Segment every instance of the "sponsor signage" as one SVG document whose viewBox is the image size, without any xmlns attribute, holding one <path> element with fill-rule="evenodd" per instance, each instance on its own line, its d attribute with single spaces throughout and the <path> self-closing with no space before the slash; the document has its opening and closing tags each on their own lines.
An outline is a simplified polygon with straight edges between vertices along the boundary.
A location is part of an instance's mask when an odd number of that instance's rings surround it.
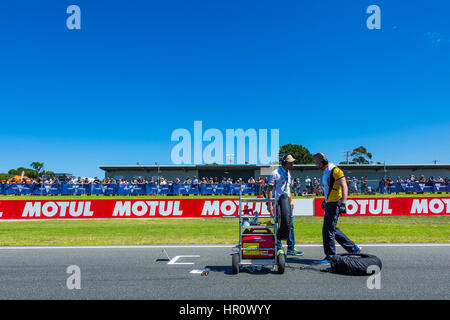
<svg viewBox="0 0 450 320">
<path fill-rule="evenodd" d="M 93 219 L 97 218 L 104 219 L 143 218 L 202 218 L 238 216 L 239 199 L 121 199 L 107 200 L 100 199 L 98 200 L 0 200 L 0 220 L 16 219 L 21 220 L 46 219 Z M 374 216 L 407 215 L 419 216 L 424 215 L 450 215 L 450 197 L 434 197 L 404 198 L 348 198 L 347 203 L 347 216 Z M 294 199 L 294 216 L 323 216 L 324 213 L 320 206 L 322 199 Z M 261 202 L 243 204 L 243 209 L 248 208 L 258 212 L 259 216 L 265 216 L 269 215 L 266 204 Z"/>
<path fill-rule="evenodd" d="M 405 197 L 403 198 L 349 198 L 346 203 L 347 205 L 347 213 L 342 216 L 390 216 L 409 215 L 413 216 L 422 215 L 450 215 L 450 197 L 422 197 L 418 198 L 410 197 Z M 315 204 L 315 216 L 323 216 L 325 211 L 321 209 L 322 199 L 316 199 Z"/>
<path fill-rule="evenodd" d="M 131 200 L 122 199 L 116 200 L 37 200 L 33 201 L 21 200 L 6 200 L 0 201 L 0 219 L 19 219 L 23 220 L 44 219 L 74 219 L 97 218 L 110 218 L 114 219 L 123 218 L 198 218 L 236 216 L 238 215 L 239 200 L 235 199 L 138 199 Z M 258 211 L 260 216 L 269 215 L 265 203 L 255 203 L 243 204 L 243 208 L 247 208 Z"/>
</svg>

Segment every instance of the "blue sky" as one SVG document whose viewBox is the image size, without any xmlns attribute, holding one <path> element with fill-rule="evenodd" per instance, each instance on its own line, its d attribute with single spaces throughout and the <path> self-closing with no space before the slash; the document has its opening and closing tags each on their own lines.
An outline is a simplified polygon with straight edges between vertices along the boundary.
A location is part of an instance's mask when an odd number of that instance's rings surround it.
<svg viewBox="0 0 450 320">
<path fill-rule="evenodd" d="M 450 23 L 450 2 L 442 0 L 418 1 L 345 0 L 341 1 L 192 0 L 103 1 L 89 0 L 53 1 L 5 0 L 0 3 L 0 107 L 2 118 L 0 129 L 0 173 L 38 161 L 44 162 L 47 170 L 71 173 L 78 176 L 104 176 L 98 165 L 172 164 L 170 154 L 175 144 L 169 139 L 176 128 L 185 128 L 193 132 L 193 120 L 202 120 L 204 129 L 280 129 L 280 145 L 291 143 L 304 145 L 312 152 L 325 152 L 334 163 L 344 160 L 344 152 L 364 144 L 373 154 L 375 161 L 390 163 L 450 163 Z M 81 8 L 81 30 L 68 30 L 66 8 L 73 3 Z M 373 3 L 381 8 L 381 30 L 368 30 L 366 8 Z"/>
</svg>

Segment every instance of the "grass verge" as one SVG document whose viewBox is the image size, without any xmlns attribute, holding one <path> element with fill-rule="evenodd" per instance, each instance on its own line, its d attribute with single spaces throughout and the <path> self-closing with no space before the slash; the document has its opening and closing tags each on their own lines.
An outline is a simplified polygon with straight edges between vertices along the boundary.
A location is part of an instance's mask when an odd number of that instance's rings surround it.
<svg viewBox="0 0 450 320">
<path fill-rule="evenodd" d="M 168 219 L 82 220 L 17 221 L 0 221 L 0 246 L 75 245 L 132 245 L 155 244 L 236 244 L 238 240 L 238 219 L 206 218 L 208 219 Z M 338 227 L 343 231 L 354 241 L 358 243 L 433 242 L 450 242 L 450 216 L 421 216 L 415 217 L 400 216 L 396 217 L 339 217 Z M 295 217 L 295 234 L 297 243 L 322 243 L 322 238 L 321 234 L 323 217 Z"/>
</svg>

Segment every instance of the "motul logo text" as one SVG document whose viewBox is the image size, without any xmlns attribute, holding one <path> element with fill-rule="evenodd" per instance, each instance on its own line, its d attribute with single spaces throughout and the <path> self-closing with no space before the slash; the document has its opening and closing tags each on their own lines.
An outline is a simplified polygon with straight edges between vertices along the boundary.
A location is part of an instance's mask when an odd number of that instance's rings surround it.
<svg viewBox="0 0 450 320">
<path fill-rule="evenodd" d="M 27 202 L 22 213 L 22 217 L 34 217 L 32 218 L 41 217 L 45 217 L 49 218 L 58 217 L 65 217 L 69 216 L 74 218 L 82 216 L 83 217 L 92 217 L 93 213 L 90 208 L 92 202 L 88 201 L 57 201 L 55 202 L 51 201 L 46 202 Z"/>
</svg>

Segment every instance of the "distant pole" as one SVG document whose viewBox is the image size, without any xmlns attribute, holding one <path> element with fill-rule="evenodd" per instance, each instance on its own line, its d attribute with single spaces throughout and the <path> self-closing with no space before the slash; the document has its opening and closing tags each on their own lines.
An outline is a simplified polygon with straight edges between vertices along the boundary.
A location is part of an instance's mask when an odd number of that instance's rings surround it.
<svg viewBox="0 0 450 320">
<path fill-rule="evenodd" d="M 233 164 L 234 162 L 234 158 L 235 154 L 226 154 L 227 159 L 229 163 L 229 164 Z"/>
<path fill-rule="evenodd" d="M 436 166 L 437 162 L 439 162 L 439 160 L 438 160 L 433 160 L 433 161 Z"/>
<path fill-rule="evenodd" d="M 42 169 L 41 176 L 41 188 L 40 193 L 41 197 L 43 195 L 44 179 L 44 163 L 42 167 L 41 171 Z"/>
<path fill-rule="evenodd" d="M 352 151 L 345 151 L 344 154 L 346 154 L 346 164 L 349 164 L 349 153 Z"/>
<path fill-rule="evenodd" d="M 160 163 L 158 162 L 154 163 L 158 166 L 157 179 L 158 177 L 157 184 L 157 195 L 159 195 L 159 191 L 160 179 Z"/>
</svg>

